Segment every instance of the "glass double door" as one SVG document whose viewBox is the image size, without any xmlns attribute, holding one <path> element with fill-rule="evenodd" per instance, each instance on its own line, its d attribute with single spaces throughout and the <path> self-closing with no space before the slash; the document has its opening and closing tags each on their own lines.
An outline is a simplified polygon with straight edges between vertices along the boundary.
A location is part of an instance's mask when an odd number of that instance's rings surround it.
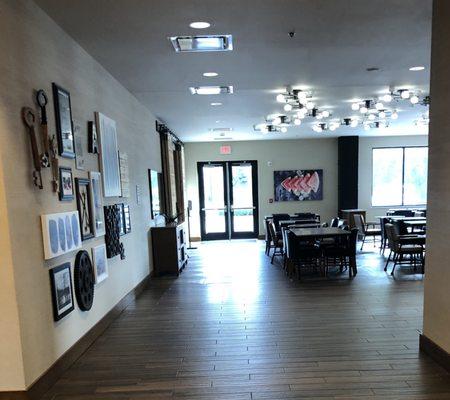
<svg viewBox="0 0 450 400">
<path fill-rule="evenodd" d="M 228 162 L 198 162 L 200 209 L 201 235 L 202 240 L 209 240 L 243 238 L 256 238 L 258 234 L 257 161 L 232 161 Z"/>
</svg>

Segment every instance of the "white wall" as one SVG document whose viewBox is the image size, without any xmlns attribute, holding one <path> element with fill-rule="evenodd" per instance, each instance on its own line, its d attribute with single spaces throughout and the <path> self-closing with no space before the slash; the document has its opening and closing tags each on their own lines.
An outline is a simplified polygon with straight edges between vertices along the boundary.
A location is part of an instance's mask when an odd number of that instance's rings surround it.
<svg viewBox="0 0 450 400">
<path fill-rule="evenodd" d="M 319 213 L 325 222 L 337 214 L 337 138 L 327 139 L 280 140 L 276 141 L 249 141 L 231 142 L 232 155 L 219 155 L 219 147 L 225 143 L 186 143 L 185 148 L 186 176 L 187 199 L 192 200 L 193 206 L 191 221 L 191 237 L 200 237 L 198 177 L 197 176 L 197 161 L 258 160 L 259 211 L 260 219 L 259 229 L 260 235 L 264 234 L 263 216 L 275 213 L 290 213 L 308 211 Z M 288 202 L 274 202 L 270 205 L 269 200 L 274 198 L 273 170 L 288 170 L 291 169 L 324 169 L 324 192 L 322 201 Z M 268 166 L 268 161 L 272 161 L 272 166 Z"/>
<path fill-rule="evenodd" d="M 160 170 L 159 138 L 154 130 L 154 116 L 43 12 L 30 0 L 2 0 L 0 6 L 0 145 L 1 164 L 4 175 L 4 202 L 0 197 L 0 205 L 6 204 L 7 221 L 4 225 L 0 206 L 1 249 L 8 245 L 8 238 L 4 231 L 9 226 L 12 260 L 1 266 L 1 296 L 8 296 L 8 302 L 0 301 L 1 330 L 0 355 L 8 358 L 0 360 L 0 390 L 20 390 L 31 384 L 113 307 L 125 295 L 147 276 L 150 270 L 148 235 L 150 224 L 150 210 L 147 172 L 149 168 Z M 108 198 L 107 203 L 129 202 L 131 210 L 132 233 L 123 237 L 127 259 L 122 261 L 117 257 L 109 261 L 110 278 L 97 286 L 93 308 L 88 312 L 76 310 L 57 323 L 53 322 L 49 274 L 49 269 L 66 261 L 74 262 L 75 253 L 44 262 L 40 218 L 41 214 L 76 210 L 76 202 L 60 202 L 52 191 L 50 169 L 43 172 L 44 190 L 36 189 L 31 182 L 32 170 L 29 139 L 21 119 L 21 107 L 34 105 L 33 89 L 44 88 L 49 96 L 49 130 L 52 135 L 55 131 L 51 85 L 54 81 L 71 92 L 73 118 L 82 124 L 86 157 L 86 171 L 75 171 L 73 160 L 60 158 L 60 165 L 72 167 L 75 177 L 88 177 L 88 170 L 98 170 L 98 156 L 87 154 L 87 121 L 94 119 L 94 111 L 100 111 L 117 121 L 119 149 L 129 154 L 131 199 Z M 86 241 L 83 248 L 90 252 L 92 246 L 104 243 L 103 237 Z M 16 348 L 18 342 L 22 345 L 23 367 L 17 367 L 15 361 L 22 356 Z M 141 204 L 136 203 L 135 186 L 141 186 Z M 19 331 L 13 307 L 18 307 Z M 5 273 L 9 290 L 2 292 L 6 285 L 3 279 Z"/>
<path fill-rule="evenodd" d="M 412 146 L 428 146 L 428 136 L 386 136 L 384 137 L 360 137 L 359 144 L 359 174 L 358 181 L 359 185 L 358 192 L 358 207 L 367 211 L 367 219 L 373 221 L 375 216 L 386 215 L 386 211 L 391 207 L 372 207 L 372 168 L 372 149 L 379 147 Z"/>
</svg>

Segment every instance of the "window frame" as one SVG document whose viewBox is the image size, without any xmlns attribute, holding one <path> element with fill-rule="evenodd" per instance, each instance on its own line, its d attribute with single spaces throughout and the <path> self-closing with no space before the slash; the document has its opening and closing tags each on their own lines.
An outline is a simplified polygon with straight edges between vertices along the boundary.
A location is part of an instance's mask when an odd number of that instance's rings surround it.
<svg viewBox="0 0 450 400">
<path fill-rule="evenodd" d="M 405 205 L 404 193 L 405 191 L 405 149 L 414 148 L 426 148 L 429 153 L 429 145 L 416 145 L 414 146 L 387 146 L 373 147 L 372 152 L 371 189 L 371 206 L 379 208 L 394 207 L 409 207 L 426 206 L 428 203 L 415 204 L 411 204 Z M 373 177 L 374 169 L 374 150 L 380 150 L 382 149 L 402 149 L 402 204 L 380 205 L 373 205 L 374 181 Z M 428 172 L 428 164 L 427 166 L 427 174 Z"/>
</svg>

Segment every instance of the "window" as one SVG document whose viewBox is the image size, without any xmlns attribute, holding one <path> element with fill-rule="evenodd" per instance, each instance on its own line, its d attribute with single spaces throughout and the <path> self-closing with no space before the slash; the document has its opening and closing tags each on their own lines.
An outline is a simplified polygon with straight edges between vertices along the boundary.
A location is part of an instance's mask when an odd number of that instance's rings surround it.
<svg viewBox="0 0 450 400">
<path fill-rule="evenodd" d="M 372 206 L 403 206 L 421 205 L 426 204 L 427 184 L 428 147 L 398 147 L 394 148 L 377 148 L 373 149 Z"/>
</svg>

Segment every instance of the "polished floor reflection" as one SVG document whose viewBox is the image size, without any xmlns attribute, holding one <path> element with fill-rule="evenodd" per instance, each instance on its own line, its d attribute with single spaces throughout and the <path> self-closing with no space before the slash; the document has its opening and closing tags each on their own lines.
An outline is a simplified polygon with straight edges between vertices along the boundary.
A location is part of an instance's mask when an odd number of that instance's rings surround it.
<svg viewBox="0 0 450 400">
<path fill-rule="evenodd" d="M 368 246 L 366 251 L 358 256 L 359 273 L 353 281 L 345 274 L 331 273 L 328 279 L 313 275 L 307 276 L 303 282 L 290 281 L 278 265 L 271 265 L 263 250 L 263 243 L 255 241 L 230 242 L 210 242 L 191 252 L 188 266 L 178 279 L 168 278 L 155 279 L 137 302 L 122 314 L 64 376 L 48 394 L 45 399 L 197 399 L 202 400 L 249 399 L 409 399 L 450 399 L 450 375 L 431 360 L 418 352 L 418 337 L 422 324 L 423 278 L 404 266 L 394 278 L 383 272 L 383 258 Z"/>
</svg>

